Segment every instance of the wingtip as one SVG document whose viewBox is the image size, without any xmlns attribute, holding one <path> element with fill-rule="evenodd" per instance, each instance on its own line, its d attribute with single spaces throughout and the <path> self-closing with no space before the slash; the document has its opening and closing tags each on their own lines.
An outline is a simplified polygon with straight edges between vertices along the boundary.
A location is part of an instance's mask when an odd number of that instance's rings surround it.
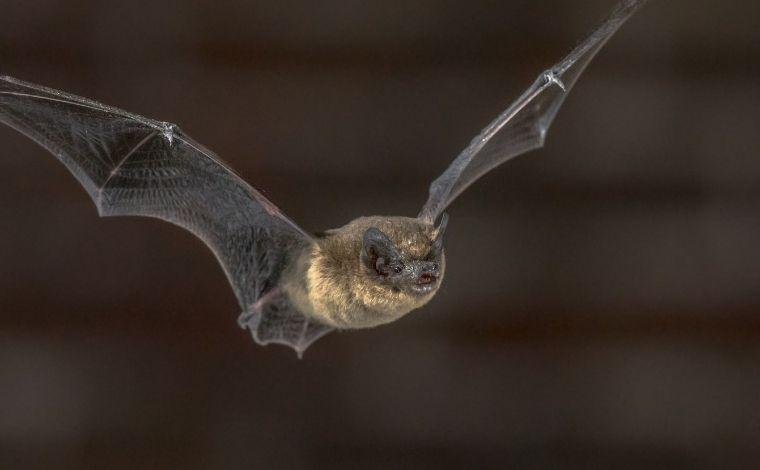
<svg viewBox="0 0 760 470">
<path fill-rule="evenodd" d="M 25 84 L 26 82 L 17 78 L 15 78 L 9 75 L 4 74 L 0 74 L 0 81 L 2 81 L 14 84 Z"/>
<path fill-rule="evenodd" d="M 628 17 L 632 15 L 646 4 L 649 0 L 622 0 L 613 11 L 612 16 L 623 16 Z"/>
</svg>

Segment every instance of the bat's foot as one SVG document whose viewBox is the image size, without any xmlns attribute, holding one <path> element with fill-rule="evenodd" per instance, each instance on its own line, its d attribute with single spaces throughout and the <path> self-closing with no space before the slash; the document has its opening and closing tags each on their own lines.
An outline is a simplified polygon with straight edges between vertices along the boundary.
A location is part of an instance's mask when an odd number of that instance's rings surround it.
<svg viewBox="0 0 760 470">
<path fill-rule="evenodd" d="M 305 316 L 292 306 L 287 295 L 278 288 L 271 290 L 259 299 L 238 317 L 238 324 L 245 329 L 249 329 L 255 342 L 262 345 L 273 343 L 283 344 L 292 347 L 300 358 L 307 347 L 321 337 L 334 329 L 321 324 Z"/>
<path fill-rule="evenodd" d="M 273 288 L 260 298 L 244 312 L 241 313 L 238 318 L 238 323 L 241 328 L 245 329 L 249 327 L 254 317 L 260 316 L 266 304 L 272 302 L 277 297 L 281 295 L 281 292 L 279 288 Z"/>
<path fill-rule="evenodd" d="M 249 326 L 248 325 L 256 314 L 256 313 L 248 311 L 249 312 L 243 312 L 239 315 L 238 320 L 238 324 L 240 328 L 245 329 Z"/>
</svg>

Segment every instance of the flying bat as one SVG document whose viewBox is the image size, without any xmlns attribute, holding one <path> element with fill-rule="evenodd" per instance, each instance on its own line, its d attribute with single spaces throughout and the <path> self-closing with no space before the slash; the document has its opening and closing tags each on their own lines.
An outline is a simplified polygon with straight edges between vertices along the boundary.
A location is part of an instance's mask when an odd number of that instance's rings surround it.
<svg viewBox="0 0 760 470">
<path fill-rule="evenodd" d="M 312 343 L 332 330 L 366 328 L 389 323 L 426 304 L 440 288 L 446 268 L 443 239 L 448 218 L 444 211 L 455 198 L 482 175 L 511 158 L 542 146 L 551 122 L 585 67 L 615 32 L 647 0 L 623 0 L 604 23 L 560 62 L 543 72 L 527 90 L 476 137 L 429 187 L 429 197 L 417 217 L 385 216 L 360 217 L 339 228 L 315 236 L 302 229 L 269 200 L 223 163 L 216 155 L 189 137 L 176 125 L 147 118 L 87 99 L 4 76 L 0 77 L 0 120 L 40 144 L 61 161 L 88 192 L 101 216 L 146 216 L 164 220 L 189 230 L 207 244 L 222 266 L 242 309 L 238 322 L 259 344 L 278 343 L 292 347 L 300 355 Z"/>
</svg>

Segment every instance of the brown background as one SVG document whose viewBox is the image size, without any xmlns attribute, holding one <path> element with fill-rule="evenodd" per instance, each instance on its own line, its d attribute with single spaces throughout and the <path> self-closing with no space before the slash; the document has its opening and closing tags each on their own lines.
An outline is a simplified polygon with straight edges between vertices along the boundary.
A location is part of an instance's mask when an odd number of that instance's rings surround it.
<svg viewBox="0 0 760 470">
<path fill-rule="evenodd" d="M 257 347 L 236 324 L 237 304 L 211 253 L 186 231 L 148 219 L 99 219 L 84 191 L 51 156 L 6 127 L 0 133 L 0 468 L 485 468 L 749 468 L 760 456 L 760 15 L 756 0 L 654 1 L 620 32 L 589 68 L 556 120 L 546 148 L 515 160 L 485 177 L 451 206 L 447 247 L 449 271 L 443 289 L 429 306 L 394 324 L 373 330 L 333 334 L 316 343 L 301 361 L 283 347 Z M 487 122 L 597 24 L 613 1 L 492 1 L 198 1 L 169 6 L 156 3 L 34 0 L 0 2 L 0 72 L 79 94 L 176 124 L 218 153 L 304 227 L 315 231 L 338 226 L 361 214 L 417 214 L 428 184 Z"/>
</svg>

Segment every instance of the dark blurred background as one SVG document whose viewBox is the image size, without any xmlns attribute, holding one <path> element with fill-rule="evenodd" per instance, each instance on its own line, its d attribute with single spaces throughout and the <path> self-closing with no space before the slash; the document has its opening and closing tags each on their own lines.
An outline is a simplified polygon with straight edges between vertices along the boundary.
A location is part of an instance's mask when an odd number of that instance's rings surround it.
<svg viewBox="0 0 760 470">
<path fill-rule="evenodd" d="M 30 141 L 6 127 L 0 133 L 0 468 L 21 468 L 751 468 L 760 457 L 760 6 L 756 0 L 654 1 L 628 23 L 593 62 L 557 117 L 546 148 L 515 160 L 484 177 L 450 207 L 447 280 L 431 304 L 388 327 L 329 335 L 310 348 L 302 361 L 282 346 L 258 347 L 236 323 L 238 305 L 212 254 L 194 236 L 170 225 L 140 218 L 98 219 L 93 204 L 63 166 Z M 0 1 L 0 73 L 55 87 L 176 124 L 216 152 L 309 231 L 336 227 L 361 214 L 415 215 L 426 197 L 427 185 L 473 137 L 544 69 L 562 57 L 609 12 L 613 0 L 493 1 L 194 1 L 175 5 L 77 0 Z"/>
</svg>

